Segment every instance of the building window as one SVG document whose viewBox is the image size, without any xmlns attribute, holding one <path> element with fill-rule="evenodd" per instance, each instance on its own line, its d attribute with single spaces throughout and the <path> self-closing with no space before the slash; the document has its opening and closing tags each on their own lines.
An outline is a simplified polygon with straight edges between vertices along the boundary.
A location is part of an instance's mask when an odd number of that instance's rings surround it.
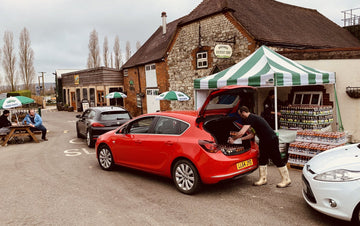
<svg viewBox="0 0 360 226">
<path fill-rule="evenodd" d="M 128 69 L 124 69 L 124 76 L 127 77 L 128 75 Z"/>
<path fill-rule="evenodd" d="M 149 88 L 157 87 L 158 85 L 157 83 L 156 68 L 155 64 L 147 64 L 149 65 L 145 65 L 145 69 L 146 83 L 146 87 Z"/>
<path fill-rule="evenodd" d="M 203 68 L 208 68 L 208 53 L 206 52 L 198 52 L 196 55 L 197 63 L 197 67 L 198 69 Z"/>
<path fill-rule="evenodd" d="M 94 88 L 90 88 L 90 106 L 93 107 L 95 106 L 95 89 Z"/>
<path fill-rule="evenodd" d="M 294 94 L 293 101 L 293 105 L 321 105 L 322 103 L 322 92 L 313 92 L 309 91 L 311 92 L 295 92 Z"/>
<path fill-rule="evenodd" d="M 83 88 L 83 98 L 81 99 L 86 99 L 87 101 L 88 97 L 87 88 Z"/>
</svg>

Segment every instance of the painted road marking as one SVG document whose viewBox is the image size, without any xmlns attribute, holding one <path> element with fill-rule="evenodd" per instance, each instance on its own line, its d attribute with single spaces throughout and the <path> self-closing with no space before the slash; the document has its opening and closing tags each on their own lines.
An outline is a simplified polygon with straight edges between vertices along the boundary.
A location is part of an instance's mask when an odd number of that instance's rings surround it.
<svg viewBox="0 0 360 226">
<path fill-rule="evenodd" d="M 85 143 L 84 139 L 78 138 L 73 138 L 75 139 L 71 139 L 69 142 L 69 143 L 74 144 L 84 144 Z"/>
<path fill-rule="evenodd" d="M 64 151 L 65 156 L 69 157 L 73 157 L 82 155 L 84 153 L 88 155 L 96 154 L 94 153 L 96 152 L 92 152 L 84 148 L 80 148 L 82 149 L 69 149 Z"/>
</svg>

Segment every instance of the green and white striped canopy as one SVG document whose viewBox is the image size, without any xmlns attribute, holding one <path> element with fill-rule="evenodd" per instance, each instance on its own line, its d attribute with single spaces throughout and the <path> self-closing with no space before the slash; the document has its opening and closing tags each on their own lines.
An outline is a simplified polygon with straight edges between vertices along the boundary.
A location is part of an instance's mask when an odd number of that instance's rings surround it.
<svg viewBox="0 0 360 226">
<path fill-rule="evenodd" d="M 331 84 L 335 83 L 335 73 L 331 72 L 323 71 L 305 66 L 291 60 L 279 54 L 265 46 L 262 46 L 253 53 L 243 60 L 229 68 L 212 75 L 194 80 L 194 89 L 207 89 L 220 88 L 229 85 L 245 85 L 257 87 L 290 86 L 312 85 L 323 84 Z"/>
</svg>

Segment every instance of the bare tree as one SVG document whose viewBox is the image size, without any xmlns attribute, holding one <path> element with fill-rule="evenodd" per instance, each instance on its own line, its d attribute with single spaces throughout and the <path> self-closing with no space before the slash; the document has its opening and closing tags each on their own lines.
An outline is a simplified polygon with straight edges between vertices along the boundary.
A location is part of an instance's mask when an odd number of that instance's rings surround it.
<svg viewBox="0 0 360 226">
<path fill-rule="evenodd" d="M 140 41 L 137 41 L 136 44 L 136 48 L 138 51 L 141 47 L 141 45 Z"/>
<path fill-rule="evenodd" d="M 114 67 L 113 60 L 113 54 L 111 51 L 110 58 L 110 67 L 113 68 Z"/>
<path fill-rule="evenodd" d="M 103 46 L 103 56 L 104 66 L 107 67 L 109 66 L 109 55 L 108 40 L 106 36 L 105 35 Z"/>
<path fill-rule="evenodd" d="M 13 37 L 13 33 L 9 31 L 5 31 L 4 36 L 3 54 L 4 56 L 2 62 L 3 67 L 6 75 L 5 74 L 5 79 L 10 86 L 11 87 L 11 91 L 15 91 L 16 89 L 16 85 L 17 81 L 15 65 L 16 61 L 16 58 L 14 50 Z"/>
<path fill-rule="evenodd" d="M 116 36 L 114 46 L 113 48 L 114 52 L 114 61 L 115 67 L 116 69 L 120 69 L 122 65 L 122 58 L 120 46 L 119 38 L 120 37 Z"/>
<path fill-rule="evenodd" d="M 89 44 L 88 43 L 89 52 L 87 63 L 87 67 L 89 68 L 93 68 L 101 66 L 100 65 L 100 54 L 98 38 L 98 34 L 95 29 L 90 33 Z"/>
<path fill-rule="evenodd" d="M 30 88 L 30 84 L 32 84 L 34 80 L 35 76 L 35 70 L 33 65 L 34 57 L 34 52 L 31 46 L 30 36 L 28 31 L 25 27 L 21 32 L 20 34 L 19 43 L 19 65 L 20 73 L 22 80 L 24 83 L 25 89 L 29 90 Z"/>
<path fill-rule="evenodd" d="M 131 56 L 131 46 L 129 41 L 127 41 L 126 44 L 126 56 L 125 54 L 126 57 L 125 58 L 127 62 L 130 58 Z"/>
</svg>

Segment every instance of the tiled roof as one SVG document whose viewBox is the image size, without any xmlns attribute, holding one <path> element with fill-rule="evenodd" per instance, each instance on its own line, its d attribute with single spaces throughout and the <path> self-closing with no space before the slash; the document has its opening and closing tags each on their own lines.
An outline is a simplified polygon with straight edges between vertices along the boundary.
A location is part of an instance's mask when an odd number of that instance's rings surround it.
<svg viewBox="0 0 360 226">
<path fill-rule="evenodd" d="M 360 41 L 353 36 L 350 32 L 336 24 L 315 10 L 304 8 L 282 3 L 272 0 L 205 0 L 186 16 L 175 21 L 167 25 L 167 33 L 163 38 L 161 26 L 149 39 L 134 55 L 124 66 L 124 68 L 156 61 L 165 57 L 168 46 L 172 39 L 177 27 L 203 18 L 211 15 L 226 11 L 230 11 L 238 22 L 260 45 L 264 44 L 270 46 L 285 47 L 302 49 L 309 48 L 337 48 L 360 47 Z"/>
<path fill-rule="evenodd" d="M 360 47 L 360 41 L 353 36 L 350 32 L 336 24 L 315 10 L 304 8 L 282 3 L 272 0 L 204 0 L 201 4 L 190 13 L 181 23 L 186 23 L 203 18 L 205 16 L 220 12 L 226 10 L 230 10 L 238 22 L 258 41 L 262 44 L 273 46 L 285 46 L 303 48 L 333 48 L 356 47 Z"/>
<path fill-rule="evenodd" d="M 123 66 L 123 68 L 127 68 L 154 62 L 159 61 L 164 58 L 169 45 L 172 39 L 175 34 L 177 26 L 181 18 L 180 18 L 166 25 L 166 33 L 167 34 L 163 35 L 163 30 L 161 25 L 155 32 L 141 47 Z"/>
</svg>

